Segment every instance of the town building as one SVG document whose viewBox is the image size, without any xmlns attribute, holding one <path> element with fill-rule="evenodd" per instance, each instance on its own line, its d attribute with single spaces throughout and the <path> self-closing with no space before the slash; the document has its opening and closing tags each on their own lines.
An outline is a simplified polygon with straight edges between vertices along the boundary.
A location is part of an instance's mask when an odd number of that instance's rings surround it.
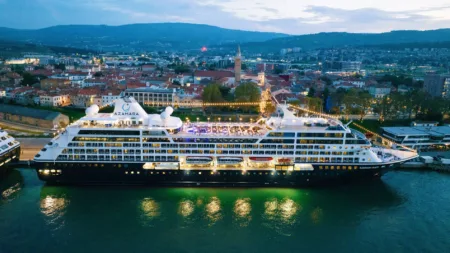
<svg viewBox="0 0 450 253">
<path fill-rule="evenodd" d="M 123 92 L 123 96 L 129 96 L 134 97 L 137 102 L 143 105 L 162 104 L 162 105 L 167 104 L 173 104 L 175 101 L 176 89 L 167 89 L 156 87 L 142 87 L 140 88 L 128 89 Z"/>
<path fill-rule="evenodd" d="M 40 81 L 41 89 L 45 89 L 46 90 L 56 88 L 66 88 L 71 86 L 71 84 L 70 80 L 66 79 L 58 78 L 48 78 Z"/>
<path fill-rule="evenodd" d="M 382 127 L 382 135 L 387 138 L 395 142 L 414 149 L 421 150 L 433 149 L 437 148 L 446 147 L 450 144 L 450 126 L 416 126 L 412 127 Z"/>
<path fill-rule="evenodd" d="M 194 84 L 201 84 L 203 80 L 204 81 L 215 81 L 219 80 L 223 78 L 235 78 L 235 74 L 232 73 L 234 72 L 228 71 L 202 71 L 198 70 L 194 72 Z"/>
<path fill-rule="evenodd" d="M 58 112 L 49 111 L 30 108 L 18 106 L 8 105 L 2 105 L 0 108 L 0 120 L 10 121 L 12 122 L 45 128 L 51 129 L 55 128 L 64 127 L 69 124 L 69 118 L 65 115 Z"/>
<path fill-rule="evenodd" d="M 101 106 L 106 106 L 111 104 L 115 101 L 121 97 L 121 91 L 119 90 L 113 90 L 111 91 L 107 91 L 101 96 L 102 100 L 101 104 L 103 105 Z"/>
<path fill-rule="evenodd" d="M 423 87 L 424 91 L 434 97 L 450 98 L 450 75 L 429 74 L 425 77 L 424 81 L 424 85 Z"/>
<path fill-rule="evenodd" d="M 369 87 L 369 93 L 375 98 L 383 98 L 391 93 L 391 88 L 389 85 L 383 84 L 378 84 Z"/>
<path fill-rule="evenodd" d="M 39 96 L 39 102 L 41 106 L 48 106 L 53 107 L 66 106 L 70 104 L 71 102 L 70 97 L 69 95 L 61 94 L 56 94 L 48 95 L 50 94 L 46 95 L 43 95 Z"/>
<path fill-rule="evenodd" d="M 235 64 L 234 68 L 235 74 L 235 83 L 238 84 L 240 83 L 241 79 L 241 69 L 242 65 L 241 60 L 241 55 L 240 46 L 238 46 L 237 53 L 235 59 Z"/>
<path fill-rule="evenodd" d="M 83 89 L 79 90 L 77 95 L 75 95 L 72 99 L 72 105 L 76 107 L 82 108 L 86 108 L 94 104 L 96 104 L 95 98 L 97 97 L 100 92 L 98 89 L 88 88 L 90 89 Z"/>
</svg>

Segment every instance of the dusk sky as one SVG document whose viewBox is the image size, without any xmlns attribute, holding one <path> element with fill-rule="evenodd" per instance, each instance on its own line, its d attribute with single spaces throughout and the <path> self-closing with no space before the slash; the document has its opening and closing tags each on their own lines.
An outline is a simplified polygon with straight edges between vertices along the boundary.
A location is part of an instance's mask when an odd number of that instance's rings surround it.
<svg viewBox="0 0 450 253">
<path fill-rule="evenodd" d="M 362 0 L 358 1 L 352 0 L 157 0 L 11 0 L 0 0 L 0 26 L 16 28 L 40 28 L 63 24 L 98 24 L 117 25 L 135 23 L 174 22 L 182 22 L 206 24 L 234 29 L 279 32 L 293 34 L 301 34 L 336 31 L 359 32 L 381 32 L 395 30 L 424 30 L 450 27 L 450 0 Z"/>
</svg>

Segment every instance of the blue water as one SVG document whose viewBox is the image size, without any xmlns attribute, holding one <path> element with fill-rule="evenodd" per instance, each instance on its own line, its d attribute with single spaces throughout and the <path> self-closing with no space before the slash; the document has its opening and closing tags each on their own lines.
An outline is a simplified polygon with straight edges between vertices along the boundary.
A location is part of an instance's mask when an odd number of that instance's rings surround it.
<svg viewBox="0 0 450 253">
<path fill-rule="evenodd" d="M 0 253 L 32 252 L 284 252 L 450 252 L 450 175 L 431 172 L 390 172 L 379 181 L 364 184 L 320 189 L 271 189 L 172 188 L 118 187 L 66 187 L 46 186 L 39 181 L 33 170 L 17 170 L 12 173 L 9 178 L 0 184 Z"/>
</svg>

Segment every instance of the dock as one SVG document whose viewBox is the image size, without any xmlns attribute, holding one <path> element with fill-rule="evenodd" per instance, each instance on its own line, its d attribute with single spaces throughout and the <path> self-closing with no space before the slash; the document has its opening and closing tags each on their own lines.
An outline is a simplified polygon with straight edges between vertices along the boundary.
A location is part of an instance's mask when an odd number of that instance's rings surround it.
<svg viewBox="0 0 450 253">
<path fill-rule="evenodd" d="M 51 141 L 51 138 L 16 138 L 21 144 L 21 150 L 20 161 L 14 163 L 8 164 L 12 167 L 19 168 L 25 168 L 32 167 L 33 163 L 33 160 L 35 156 L 47 143 Z"/>
<path fill-rule="evenodd" d="M 422 153 L 419 158 L 405 163 L 400 166 L 401 169 L 418 169 L 431 170 L 445 172 L 450 172 L 450 159 L 447 157 L 450 157 L 450 152 L 439 152 L 441 153 L 433 152 L 428 152 L 426 153 Z"/>
</svg>

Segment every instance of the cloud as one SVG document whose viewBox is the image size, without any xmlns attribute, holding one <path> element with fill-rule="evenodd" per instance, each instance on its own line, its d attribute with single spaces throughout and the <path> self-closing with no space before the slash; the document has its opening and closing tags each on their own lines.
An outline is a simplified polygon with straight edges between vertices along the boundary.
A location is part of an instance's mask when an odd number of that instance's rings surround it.
<svg viewBox="0 0 450 253">
<path fill-rule="evenodd" d="M 102 24 L 117 25 L 135 23 L 166 22 L 185 22 L 214 25 L 226 28 L 246 30 L 281 32 L 292 34 L 301 34 L 337 31 L 360 32 L 381 32 L 393 30 L 412 29 L 420 30 L 442 28 L 449 26 L 450 22 L 450 0 L 433 0 L 428 2 L 420 0 L 379 0 L 375 1 L 333 0 L 167 0 L 160 1 L 154 0 L 79 0 L 75 1 L 57 0 L 0 0 L 0 24 L 4 26 L 26 28 L 35 28 L 61 24 Z"/>
</svg>

